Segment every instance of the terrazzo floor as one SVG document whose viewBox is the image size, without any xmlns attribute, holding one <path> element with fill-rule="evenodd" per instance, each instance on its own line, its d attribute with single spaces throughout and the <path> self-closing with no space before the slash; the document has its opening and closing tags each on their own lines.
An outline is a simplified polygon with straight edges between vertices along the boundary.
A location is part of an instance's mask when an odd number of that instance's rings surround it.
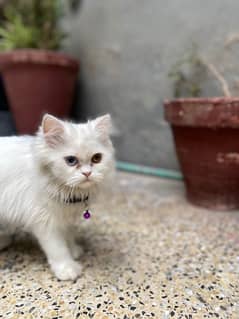
<svg viewBox="0 0 239 319">
<path fill-rule="evenodd" d="M 85 248 L 85 253 L 82 259 L 84 270 L 81 278 L 74 282 L 59 282 L 50 272 L 43 254 L 35 243 L 24 235 L 19 235 L 13 246 L 0 254 L 0 317 L 5 319 L 10 318 L 65 318 L 125 319 L 134 318 L 155 318 L 159 319 L 176 318 L 190 319 L 211 318 L 222 318 L 239 319 L 239 212 L 216 212 L 196 208 L 186 203 L 183 196 L 183 184 L 179 182 L 119 173 L 118 182 L 113 195 L 111 194 L 94 209 L 94 216 L 89 220 L 79 219 L 79 240 Z"/>
</svg>

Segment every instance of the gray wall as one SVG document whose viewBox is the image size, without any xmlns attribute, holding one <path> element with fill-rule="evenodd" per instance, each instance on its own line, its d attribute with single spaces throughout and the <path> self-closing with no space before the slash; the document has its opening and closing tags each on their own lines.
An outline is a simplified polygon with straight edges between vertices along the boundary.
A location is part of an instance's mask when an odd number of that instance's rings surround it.
<svg viewBox="0 0 239 319">
<path fill-rule="evenodd" d="M 117 129 L 114 139 L 117 150 L 118 159 L 144 164 L 169 168 L 177 168 L 177 161 L 175 155 L 170 131 L 163 119 L 162 102 L 173 95 L 172 84 L 167 75 L 172 66 L 188 49 L 194 41 L 199 48 L 208 58 L 218 64 L 221 69 L 223 65 L 222 61 L 231 61 L 228 52 L 222 54 L 220 49 L 224 40 L 229 33 L 239 31 L 238 17 L 239 7 L 239 0 L 145 0 L 84 0 L 77 13 L 68 15 L 64 21 L 64 25 L 70 36 L 66 43 L 66 51 L 80 59 L 81 63 L 81 74 L 78 89 L 78 102 L 76 114 L 79 119 L 110 112 L 115 122 Z M 204 86 L 203 95 L 221 95 L 220 88 L 210 77 Z"/>
</svg>

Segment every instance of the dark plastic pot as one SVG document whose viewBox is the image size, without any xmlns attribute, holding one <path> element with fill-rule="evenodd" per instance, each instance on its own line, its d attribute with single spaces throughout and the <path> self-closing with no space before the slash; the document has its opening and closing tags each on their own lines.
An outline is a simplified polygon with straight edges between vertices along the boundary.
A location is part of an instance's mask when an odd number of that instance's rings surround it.
<svg viewBox="0 0 239 319">
<path fill-rule="evenodd" d="M 217 210 L 227 210 L 239 208 L 239 98 L 212 98 L 210 99 L 180 99 L 164 102 L 165 117 L 171 125 L 173 133 L 178 158 L 185 181 L 187 197 L 190 202 L 196 205 Z"/>
<path fill-rule="evenodd" d="M 27 50 L 18 50 L 0 54 L 0 70 L 3 76 L 4 84 L 10 108 L 13 114 L 16 126 L 17 132 L 21 134 L 32 134 L 36 131 L 41 119 L 43 113 L 48 112 L 56 116 L 64 118 L 69 117 L 71 110 L 74 93 L 79 66 L 78 62 L 66 55 L 49 51 L 25 49 Z"/>
</svg>

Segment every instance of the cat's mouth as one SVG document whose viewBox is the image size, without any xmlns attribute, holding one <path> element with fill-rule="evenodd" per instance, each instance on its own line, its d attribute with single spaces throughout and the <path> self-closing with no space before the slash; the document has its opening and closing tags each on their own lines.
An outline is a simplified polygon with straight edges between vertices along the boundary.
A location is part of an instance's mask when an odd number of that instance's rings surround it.
<svg viewBox="0 0 239 319">
<path fill-rule="evenodd" d="M 87 187 L 91 186 L 93 183 L 93 181 L 88 178 L 87 178 L 81 182 L 80 185 L 80 186 Z"/>
<path fill-rule="evenodd" d="M 92 187 L 95 183 L 96 182 L 91 179 L 87 178 L 80 180 L 73 182 L 75 183 L 71 182 L 71 183 L 69 182 L 65 185 L 67 186 L 79 188 L 84 188 L 84 189 Z"/>
</svg>

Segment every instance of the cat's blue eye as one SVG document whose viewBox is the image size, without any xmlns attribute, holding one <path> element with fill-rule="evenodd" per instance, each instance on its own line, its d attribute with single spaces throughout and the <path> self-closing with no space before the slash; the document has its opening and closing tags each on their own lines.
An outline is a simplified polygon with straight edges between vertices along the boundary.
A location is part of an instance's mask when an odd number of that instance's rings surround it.
<svg viewBox="0 0 239 319">
<path fill-rule="evenodd" d="M 76 166 L 79 162 L 78 158 L 75 156 L 66 156 L 64 159 L 67 165 L 72 166 Z"/>
</svg>

